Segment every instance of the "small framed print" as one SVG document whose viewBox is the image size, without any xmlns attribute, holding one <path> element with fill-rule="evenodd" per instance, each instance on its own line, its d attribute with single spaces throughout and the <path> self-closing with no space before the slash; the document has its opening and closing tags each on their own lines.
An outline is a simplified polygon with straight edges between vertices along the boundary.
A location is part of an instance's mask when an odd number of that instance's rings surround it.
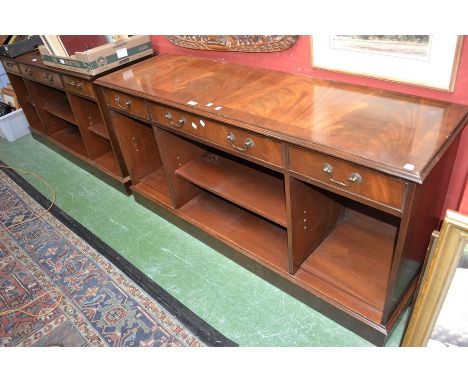
<svg viewBox="0 0 468 382">
<path fill-rule="evenodd" d="M 458 65 L 463 36 L 451 35 L 335 35 L 331 34 L 312 36 L 312 65 L 318 68 L 358 75 L 434 88 L 440 90 L 453 91 Z"/>
</svg>

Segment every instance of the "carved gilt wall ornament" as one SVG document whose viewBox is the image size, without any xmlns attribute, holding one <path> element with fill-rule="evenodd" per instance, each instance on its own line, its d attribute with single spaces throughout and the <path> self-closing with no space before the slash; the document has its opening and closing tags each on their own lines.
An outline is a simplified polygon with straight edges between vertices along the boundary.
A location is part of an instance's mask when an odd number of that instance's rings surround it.
<svg viewBox="0 0 468 382">
<path fill-rule="evenodd" d="M 193 49 L 219 51 L 256 52 L 274 52 L 288 49 L 296 43 L 298 36 L 286 35 L 167 35 L 167 39 L 174 44 L 186 48 Z"/>
</svg>

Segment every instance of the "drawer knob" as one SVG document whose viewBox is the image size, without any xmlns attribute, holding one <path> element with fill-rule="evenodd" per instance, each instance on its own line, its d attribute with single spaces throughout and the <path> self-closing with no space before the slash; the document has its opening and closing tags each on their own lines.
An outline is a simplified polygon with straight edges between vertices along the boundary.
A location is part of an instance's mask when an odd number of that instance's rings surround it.
<svg viewBox="0 0 468 382">
<path fill-rule="evenodd" d="M 116 96 L 115 99 L 116 102 L 119 107 L 124 110 L 128 110 L 131 105 L 131 100 L 127 100 L 124 105 L 121 104 L 121 100 L 120 96 Z M 81 87 L 81 84 L 80 85 Z"/>
<path fill-rule="evenodd" d="M 235 143 L 235 137 L 234 133 L 230 132 L 229 132 L 227 136 L 227 140 L 231 142 L 232 147 L 238 151 L 244 152 L 248 150 L 249 148 L 253 148 L 255 144 L 254 143 L 253 139 L 247 137 L 244 143 L 244 147 L 237 146 Z"/>
<path fill-rule="evenodd" d="M 334 183 L 341 186 L 346 187 L 348 187 L 352 185 L 352 184 L 345 183 L 337 180 L 333 179 L 333 166 L 327 163 L 323 163 L 323 171 L 327 174 L 329 175 L 329 180 Z M 349 182 L 354 183 L 361 183 L 362 181 L 362 176 L 359 174 L 354 172 L 349 175 L 348 180 Z"/>
<path fill-rule="evenodd" d="M 165 117 L 170 123 L 173 127 L 174 126 L 178 128 L 181 128 L 185 123 L 185 119 L 184 117 L 180 117 L 177 122 L 175 122 L 171 119 L 173 118 L 171 113 L 170 112 L 166 112 Z"/>
<path fill-rule="evenodd" d="M 27 74 L 31 74 L 32 70 L 30 68 L 26 68 L 25 71 Z"/>
</svg>

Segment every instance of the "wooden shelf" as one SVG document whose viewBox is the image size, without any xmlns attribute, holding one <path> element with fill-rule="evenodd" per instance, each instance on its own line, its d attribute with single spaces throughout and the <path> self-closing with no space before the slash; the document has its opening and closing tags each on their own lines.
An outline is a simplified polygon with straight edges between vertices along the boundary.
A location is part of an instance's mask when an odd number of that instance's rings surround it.
<svg viewBox="0 0 468 382">
<path fill-rule="evenodd" d="M 169 189 L 164 171 L 165 170 L 161 167 L 155 171 L 154 171 L 142 178 L 138 184 L 132 186 L 133 190 L 154 201 L 158 203 L 162 203 L 170 207 L 173 207 L 172 199 L 171 198 Z"/>
<path fill-rule="evenodd" d="M 60 101 L 56 100 L 53 102 L 46 102 L 42 108 L 49 113 L 66 121 L 75 125 L 77 124 L 75 117 L 66 98 Z"/>
<path fill-rule="evenodd" d="M 258 259 L 283 272 L 288 272 L 288 254 L 286 230 L 226 201 L 204 191 L 179 209 L 179 213 L 198 226 L 227 243 L 243 250 L 248 253 L 250 257 Z"/>
<path fill-rule="evenodd" d="M 106 139 L 109 140 L 109 135 L 103 123 L 95 123 L 97 124 L 90 125 L 88 126 L 88 130 L 89 130 L 93 133 Z"/>
<path fill-rule="evenodd" d="M 94 162 L 97 166 L 107 173 L 115 177 L 121 178 L 122 174 L 118 163 L 113 152 L 111 151 L 110 151 L 105 154 L 95 159 Z"/>
<path fill-rule="evenodd" d="M 347 217 L 339 223 L 331 233 L 310 255 L 304 262 L 294 276 L 295 278 L 329 298 L 370 319 L 376 323 L 380 323 L 383 311 L 387 284 L 397 232 L 397 228 L 373 219 L 359 218 Z"/>
<path fill-rule="evenodd" d="M 230 201 L 262 216 L 284 227 L 287 226 L 284 181 L 266 173 L 214 154 L 209 153 L 190 162 L 175 171 L 177 175 Z"/>
<path fill-rule="evenodd" d="M 77 127 L 69 126 L 51 135 L 50 137 L 62 145 L 71 150 L 83 156 L 87 157 L 87 151 L 83 140 Z"/>
</svg>

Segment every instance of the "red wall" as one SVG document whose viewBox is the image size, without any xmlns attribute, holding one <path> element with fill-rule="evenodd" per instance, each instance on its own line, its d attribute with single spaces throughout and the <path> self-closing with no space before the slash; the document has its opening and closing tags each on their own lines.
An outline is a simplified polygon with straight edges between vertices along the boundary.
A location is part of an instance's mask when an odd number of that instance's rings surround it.
<svg viewBox="0 0 468 382">
<path fill-rule="evenodd" d="M 296 44 L 291 48 L 285 51 L 272 53 L 249 53 L 202 51 L 182 48 L 172 44 L 163 36 L 151 36 L 153 46 L 156 52 L 190 55 L 214 59 L 221 59 L 229 62 L 308 75 L 315 77 L 363 85 L 415 95 L 446 101 L 468 105 L 468 38 L 464 38 L 461 55 L 454 91 L 450 92 L 436 90 L 388 81 L 379 80 L 318 69 L 311 68 L 311 46 L 310 36 L 300 36 Z M 446 208 L 458 210 L 466 187 L 466 175 L 468 171 L 468 127 L 462 135 L 455 165 L 453 170 L 446 201 Z"/>
</svg>

